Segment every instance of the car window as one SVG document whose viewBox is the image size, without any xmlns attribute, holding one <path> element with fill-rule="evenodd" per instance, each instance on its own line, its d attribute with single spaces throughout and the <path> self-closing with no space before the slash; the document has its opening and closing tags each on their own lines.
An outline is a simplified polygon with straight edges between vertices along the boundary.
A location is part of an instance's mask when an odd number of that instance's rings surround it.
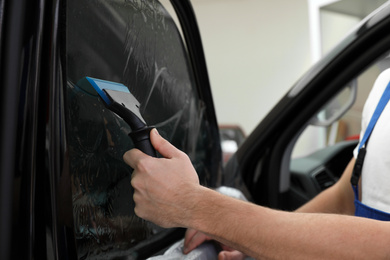
<svg viewBox="0 0 390 260">
<path fill-rule="evenodd" d="M 302 157 L 322 149 L 330 145 L 347 140 L 355 140 L 359 138 L 361 123 L 361 115 L 365 102 L 376 79 L 382 71 L 389 67 L 389 61 L 388 54 L 384 55 L 355 78 L 351 80 L 349 84 L 345 85 L 343 89 L 319 111 L 314 117 L 326 116 L 325 113 L 328 113 L 332 110 L 338 110 L 351 98 L 352 94 L 350 89 L 351 85 L 356 87 L 356 94 L 352 105 L 339 118 L 329 125 L 323 126 L 316 126 L 310 123 L 303 133 L 300 136 L 297 143 L 294 148 L 294 152 L 293 157 Z M 318 142 L 313 142 L 314 136 L 318 137 Z"/>
<path fill-rule="evenodd" d="M 289 196 L 291 197 L 291 210 L 295 209 L 315 196 L 320 192 L 335 184 L 342 174 L 346 166 L 353 156 L 353 152 L 359 141 L 362 122 L 361 123 L 363 107 L 376 80 L 381 73 L 390 67 L 388 52 L 369 66 L 341 90 L 333 99 L 329 101 L 319 113 L 329 112 L 332 109 L 339 109 L 343 104 L 335 104 L 335 100 L 343 102 L 349 98 L 342 97 L 351 95 L 350 91 L 344 91 L 352 85 L 356 85 L 357 91 L 353 105 L 337 120 L 327 126 L 313 126 L 309 124 L 303 131 L 294 145 L 294 149 L 291 160 L 290 167 L 291 174 L 290 183 L 291 183 Z M 318 114 L 313 116 L 318 118 Z"/>
<path fill-rule="evenodd" d="M 141 254 L 141 246 L 150 241 L 156 240 L 156 236 L 168 231 L 138 218 L 134 213 L 133 190 L 130 184 L 131 169 L 122 160 L 123 154 L 134 146 L 128 135 L 131 131 L 130 127 L 121 119 L 105 107 L 98 97 L 88 92 L 79 82 L 87 76 L 124 84 L 140 103 L 140 111 L 147 124 L 158 128 L 159 133 L 180 149 L 189 155 L 199 175 L 201 183 L 208 186 L 215 186 L 219 179 L 218 173 L 211 170 L 219 168 L 210 165 L 221 163 L 208 160 L 220 141 L 208 129 L 215 126 L 209 124 L 205 115 L 207 106 L 200 98 L 184 43 L 174 22 L 161 4 L 154 0 L 145 1 L 141 0 L 69 0 L 67 4 L 66 67 L 67 81 L 65 101 L 67 138 L 72 190 L 73 216 L 78 256 L 80 259 L 132 255 L 139 258 L 146 257 L 151 251 Z"/>
</svg>

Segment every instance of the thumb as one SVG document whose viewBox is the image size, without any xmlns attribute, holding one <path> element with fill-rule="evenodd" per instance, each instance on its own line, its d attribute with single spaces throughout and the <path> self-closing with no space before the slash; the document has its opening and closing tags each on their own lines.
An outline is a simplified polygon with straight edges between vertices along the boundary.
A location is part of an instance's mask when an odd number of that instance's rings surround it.
<svg viewBox="0 0 390 260">
<path fill-rule="evenodd" d="M 165 158 L 171 159 L 172 158 L 177 156 L 180 151 L 160 135 L 159 134 L 156 128 L 151 129 L 150 137 L 151 143 L 156 150 L 157 151 Z"/>
<path fill-rule="evenodd" d="M 234 251 L 221 251 L 218 256 L 218 260 L 244 260 L 246 256 L 242 253 L 236 250 L 232 250 Z"/>
</svg>

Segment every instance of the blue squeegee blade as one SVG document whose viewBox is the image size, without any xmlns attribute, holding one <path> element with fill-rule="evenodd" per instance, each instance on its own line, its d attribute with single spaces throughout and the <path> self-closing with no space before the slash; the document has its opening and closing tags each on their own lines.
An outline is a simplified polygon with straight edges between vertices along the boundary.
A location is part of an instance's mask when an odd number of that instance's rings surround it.
<svg viewBox="0 0 390 260">
<path fill-rule="evenodd" d="M 86 77 L 86 78 L 94 88 L 102 99 L 108 106 L 111 105 L 112 101 L 111 100 L 106 94 L 103 90 L 105 89 L 118 91 L 126 93 L 130 93 L 127 87 L 124 85 L 120 83 L 103 80 L 89 77 Z"/>
</svg>

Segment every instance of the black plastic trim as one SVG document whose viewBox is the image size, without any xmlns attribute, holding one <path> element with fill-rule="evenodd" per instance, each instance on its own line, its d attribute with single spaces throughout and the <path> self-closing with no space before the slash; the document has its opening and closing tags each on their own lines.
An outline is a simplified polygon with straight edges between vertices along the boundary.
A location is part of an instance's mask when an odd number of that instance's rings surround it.
<svg viewBox="0 0 390 260">
<path fill-rule="evenodd" d="M 216 123 L 217 121 L 214 108 L 213 101 L 207 67 L 203 48 L 200 33 L 193 8 L 189 0 L 171 0 L 172 5 L 175 10 L 183 30 L 184 37 L 186 41 L 186 44 L 189 55 L 191 61 L 191 65 L 194 71 L 195 76 L 195 80 L 199 91 L 200 98 L 205 101 L 208 106 L 208 118 Z"/>
<path fill-rule="evenodd" d="M 19 91 L 19 86 L 21 66 L 21 54 L 23 38 L 23 32 L 25 17 L 25 10 L 26 0 L 14 0 L 3 3 L 4 9 L 2 16 L 1 47 L 1 65 L 0 84 L 2 92 L 0 96 L 1 110 L 0 121 L 1 119 L 1 130 L 0 175 L 0 250 L 0 259 L 9 259 L 10 255 L 12 231 L 12 210 L 13 200 L 11 199 L 13 194 L 13 182 L 15 167 L 16 156 L 15 152 L 17 125 L 18 121 Z"/>
</svg>

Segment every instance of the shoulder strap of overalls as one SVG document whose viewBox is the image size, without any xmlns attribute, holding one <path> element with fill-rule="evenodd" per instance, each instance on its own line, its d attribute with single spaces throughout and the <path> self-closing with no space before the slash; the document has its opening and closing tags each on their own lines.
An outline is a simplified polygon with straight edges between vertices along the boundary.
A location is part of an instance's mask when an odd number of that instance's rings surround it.
<svg viewBox="0 0 390 260">
<path fill-rule="evenodd" d="M 386 105 L 390 99 L 390 82 L 389 82 L 373 114 L 364 134 L 359 146 L 358 150 L 358 154 L 353 171 L 352 177 L 351 178 L 351 182 L 354 187 L 354 191 L 356 188 L 355 194 L 357 194 L 357 186 L 360 178 L 366 151 L 366 146 L 370 136 L 375 126 L 375 125 L 379 118 Z"/>
</svg>

